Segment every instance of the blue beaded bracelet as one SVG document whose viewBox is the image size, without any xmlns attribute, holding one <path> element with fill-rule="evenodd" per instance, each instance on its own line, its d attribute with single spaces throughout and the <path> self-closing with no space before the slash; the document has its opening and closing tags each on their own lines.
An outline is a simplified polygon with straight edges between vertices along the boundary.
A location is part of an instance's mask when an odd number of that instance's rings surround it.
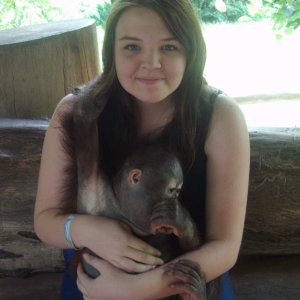
<svg viewBox="0 0 300 300">
<path fill-rule="evenodd" d="M 74 244 L 71 235 L 71 224 L 74 219 L 75 219 L 76 215 L 72 215 L 72 214 L 68 216 L 64 224 L 64 230 L 65 240 L 66 240 L 69 247 L 75 249 L 80 250 Z"/>
</svg>

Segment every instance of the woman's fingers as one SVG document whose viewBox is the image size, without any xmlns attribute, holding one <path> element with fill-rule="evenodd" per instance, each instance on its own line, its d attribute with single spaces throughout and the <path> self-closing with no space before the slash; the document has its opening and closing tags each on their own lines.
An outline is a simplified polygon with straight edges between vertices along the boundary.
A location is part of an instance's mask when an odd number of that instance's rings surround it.
<svg viewBox="0 0 300 300">
<path fill-rule="evenodd" d="M 157 249 L 153 247 L 139 238 L 135 237 L 136 236 L 131 235 L 129 243 L 129 247 L 133 249 L 139 250 L 140 252 L 149 254 L 150 255 L 157 257 L 161 256 L 161 252 Z"/>
<path fill-rule="evenodd" d="M 86 262 L 93 267 L 99 271 L 99 270 L 101 266 L 101 262 L 103 262 L 103 259 L 100 258 L 93 255 L 87 254 L 89 253 L 84 253 L 82 256 L 85 262 Z"/>
<path fill-rule="evenodd" d="M 130 291 L 125 291 L 132 282 L 132 277 L 128 273 L 124 272 L 118 268 L 114 267 L 111 263 L 97 257 L 92 256 L 88 254 L 84 254 L 82 259 L 91 266 L 99 271 L 101 275 L 94 279 L 85 274 L 82 265 L 78 266 L 77 272 L 78 276 L 77 283 L 79 289 L 83 294 L 85 300 L 115 299 L 133 299 L 129 297 Z M 128 294 L 126 297 L 126 293 Z"/>
<path fill-rule="evenodd" d="M 141 249 L 134 248 L 130 246 L 128 249 L 128 253 L 125 255 L 129 258 L 130 258 L 135 261 L 138 262 L 145 264 L 152 265 L 161 265 L 164 263 L 162 259 L 159 257 L 161 254 L 158 250 L 154 249 L 149 251 L 147 248 Z"/>
<path fill-rule="evenodd" d="M 95 217 L 86 220 L 89 221 L 90 228 L 96 228 L 95 233 L 88 235 L 95 237 L 86 243 L 93 253 L 114 265 L 114 266 L 127 272 L 138 273 L 147 271 L 156 266 L 164 264 L 160 257 L 161 253 L 160 251 L 134 235 L 127 224 L 114 220 L 106 218 Z"/>
<path fill-rule="evenodd" d="M 164 264 L 163 260 L 158 256 L 162 255 L 160 251 L 154 248 L 138 238 L 132 237 L 131 241 L 130 241 L 128 246 L 124 252 L 123 251 L 123 256 L 121 260 L 120 259 L 121 268 L 127 272 L 134 273 L 140 273 L 148 271 L 160 265 Z"/>
<path fill-rule="evenodd" d="M 142 273 L 150 270 L 155 268 L 156 266 L 157 265 L 142 264 L 144 263 L 135 262 L 134 260 L 124 257 L 122 259 L 120 268 L 126 272 L 129 273 Z"/>
<path fill-rule="evenodd" d="M 81 264 L 78 264 L 77 271 L 77 285 L 80 291 L 83 295 L 85 297 L 87 297 L 87 292 L 86 283 L 90 280 L 91 280 L 85 273 Z"/>
</svg>

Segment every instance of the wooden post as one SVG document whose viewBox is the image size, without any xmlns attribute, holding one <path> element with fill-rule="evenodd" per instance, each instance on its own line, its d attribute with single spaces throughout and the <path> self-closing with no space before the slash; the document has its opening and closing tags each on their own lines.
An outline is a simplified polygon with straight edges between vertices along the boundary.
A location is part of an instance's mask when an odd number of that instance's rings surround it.
<svg viewBox="0 0 300 300">
<path fill-rule="evenodd" d="M 59 100 L 77 86 L 95 78 L 100 73 L 99 56 L 96 28 L 94 21 L 90 20 L 70 20 L 66 21 L 59 21 L 46 24 L 29 26 L 0 31 L 0 118 L 33 118 L 50 117 L 53 113 L 55 107 Z"/>
</svg>

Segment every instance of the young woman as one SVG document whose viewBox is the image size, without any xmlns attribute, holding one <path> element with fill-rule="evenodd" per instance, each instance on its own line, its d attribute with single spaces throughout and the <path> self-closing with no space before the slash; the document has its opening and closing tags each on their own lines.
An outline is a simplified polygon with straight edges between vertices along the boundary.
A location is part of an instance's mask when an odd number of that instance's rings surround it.
<svg viewBox="0 0 300 300">
<path fill-rule="evenodd" d="M 79 214 L 71 221 L 68 215 L 76 212 L 76 185 L 67 210 L 60 197 L 67 176 L 65 170 L 70 160 L 62 145 L 62 120 L 72 114 L 73 105 L 81 97 L 101 97 L 104 93 L 109 99 L 98 126 L 101 133 L 104 170 L 108 176 L 113 176 L 119 165 L 129 153 L 131 146 L 142 140 L 158 140 L 175 149 L 182 163 L 185 177 L 181 199 L 195 221 L 201 235 L 205 237 L 205 243 L 198 249 L 180 256 L 199 264 L 207 282 L 222 275 L 220 299 L 232 299 L 232 292 L 225 273 L 235 264 L 241 243 L 246 206 L 249 168 L 249 146 L 248 133 L 243 116 L 235 102 L 219 91 L 207 85 L 203 78 L 206 50 L 198 20 L 189 0 L 115 0 L 108 19 L 103 49 L 103 75 L 78 95 L 68 95 L 59 104 L 50 123 L 44 142 L 35 211 L 35 231 L 45 243 L 64 249 L 70 248 L 64 233 L 67 221 L 70 230 L 68 238 L 77 247 L 87 247 L 103 259 L 87 256 L 86 260 L 101 272 L 101 276 L 91 280 L 79 266 L 77 280 L 66 275 L 62 291 L 62 299 L 82 299 L 78 290 L 82 293 L 84 299 L 158 299 L 170 295 L 179 294 L 186 299 L 194 299 L 192 293 L 182 286 L 174 285 L 174 277 L 165 275 L 158 251 L 131 234 L 125 224 L 106 218 Z"/>
</svg>

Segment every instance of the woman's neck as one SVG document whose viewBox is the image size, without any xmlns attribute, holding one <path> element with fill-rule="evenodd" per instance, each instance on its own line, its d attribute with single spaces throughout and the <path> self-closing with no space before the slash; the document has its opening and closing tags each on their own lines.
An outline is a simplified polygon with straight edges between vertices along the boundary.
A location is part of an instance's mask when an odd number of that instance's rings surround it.
<svg viewBox="0 0 300 300">
<path fill-rule="evenodd" d="M 135 101 L 137 102 L 139 116 L 138 133 L 139 137 L 153 133 L 157 131 L 160 132 L 160 129 L 162 129 L 172 120 L 174 113 L 174 106 L 173 102 L 171 98 L 169 98 L 157 103 L 147 103 L 139 101 Z"/>
</svg>

